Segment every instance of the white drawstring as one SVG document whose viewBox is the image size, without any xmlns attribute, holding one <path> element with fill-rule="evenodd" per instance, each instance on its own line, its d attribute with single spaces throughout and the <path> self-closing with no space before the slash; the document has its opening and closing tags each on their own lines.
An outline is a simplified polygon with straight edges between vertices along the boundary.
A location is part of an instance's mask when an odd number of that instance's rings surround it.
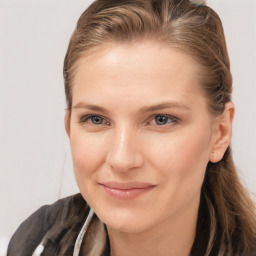
<svg viewBox="0 0 256 256">
<path fill-rule="evenodd" d="M 91 220 L 94 214 L 94 212 L 91 208 L 88 215 L 88 216 L 76 240 L 73 256 L 79 256 L 80 251 L 83 240 L 83 238 L 87 230 Z M 32 255 L 33 256 L 40 256 L 44 250 L 44 238 L 39 245 L 37 247 Z"/>
<path fill-rule="evenodd" d="M 44 247 L 43 242 L 44 244 L 44 238 L 39 245 L 37 247 L 32 255 L 33 256 L 40 256 L 43 251 L 44 251 Z"/>
<path fill-rule="evenodd" d="M 80 251 L 83 240 L 83 238 L 87 230 L 92 218 L 94 214 L 94 212 L 91 208 L 90 211 L 86 220 L 77 238 L 75 245 L 73 256 L 79 256 Z"/>
</svg>

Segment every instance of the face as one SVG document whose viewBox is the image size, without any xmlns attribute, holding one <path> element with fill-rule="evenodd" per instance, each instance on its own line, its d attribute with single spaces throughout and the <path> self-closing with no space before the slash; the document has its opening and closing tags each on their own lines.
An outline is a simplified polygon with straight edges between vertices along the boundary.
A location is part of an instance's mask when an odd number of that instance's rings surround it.
<svg viewBox="0 0 256 256">
<path fill-rule="evenodd" d="M 72 86 L 72 98 L 73 102 L 70 114 L 65 120 L 70 141 L 76 179 L 80 190 L 83 196 L 99 217 L 108 226 L 114 229 L 129 232 L 139 232 L 169 221 L 179 216 L 187 216 L 198 209 L 201 188 L 213 143 L 213 119 L 207 110 L 207 101 L 200 90 L 197 75 L 200 71 L 199 67 L 190 56 L 176 49 L 172 49 L 153 43 L 146 42 L 128 46 L 113 45 L 105 49 L 100 49 L 80 59 Z"/>
</svg>

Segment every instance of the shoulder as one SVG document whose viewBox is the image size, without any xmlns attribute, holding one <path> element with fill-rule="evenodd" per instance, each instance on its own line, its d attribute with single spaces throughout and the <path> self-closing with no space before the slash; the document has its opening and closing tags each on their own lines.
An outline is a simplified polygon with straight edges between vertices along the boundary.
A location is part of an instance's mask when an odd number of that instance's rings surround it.
<svg viewBox="0 0 256 256">
<path fill-rule="evenodd" d="M 7 255 L 9 256 L 16 255 L 14 256 L 23 255 L 31 255 L 49 230 L 51 230 L 53 226 L 61 226 L 60 223 L 64 221 L 67 221 L 71 211 L 72 212 L 77 215 L 82 209 L 87 208 L 87 205 L 80 193 L 75 195 L 65 198 L 61 199 L 51 205 L 46 205 L 41 207 L 24 221 L 18 228 L 14 234 L 11 239 L 8 247 L 8 251 Z"/>
</svg>

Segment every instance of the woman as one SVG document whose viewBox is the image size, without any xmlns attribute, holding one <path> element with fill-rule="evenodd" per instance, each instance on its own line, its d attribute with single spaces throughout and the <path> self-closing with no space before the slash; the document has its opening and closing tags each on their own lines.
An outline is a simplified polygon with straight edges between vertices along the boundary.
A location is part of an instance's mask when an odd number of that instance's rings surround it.
<svg viewBox="0 0 256 256">
<path fill-rule="evenodd" d="M 256 221 L 254 204 L 240 182 L 233 163 L 230 145 L 234 107 L 231 101 L 232 83 L 229 60 L 221 21 L 215 12 L 203 3 L 184 0 L 97 0 L 81 15 L 70 41 L 64 64 L 64 74 L 67 105 L 65 125 L 70 142 L 76 178 L 81 194 L 60 200 L 51 206 L 44 206 L 27 219 L 15 233 L 9 245 L 8 255 L 135 255 L 212 255 L 256 255 Z"/>
</svg>

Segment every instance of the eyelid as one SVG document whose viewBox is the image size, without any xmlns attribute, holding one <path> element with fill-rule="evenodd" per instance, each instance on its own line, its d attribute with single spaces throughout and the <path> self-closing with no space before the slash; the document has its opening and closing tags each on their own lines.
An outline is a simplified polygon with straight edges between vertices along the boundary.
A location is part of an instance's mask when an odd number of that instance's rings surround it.
<svg viewBox="0 0 256 256">
<path fill-rule="evenodd" d="M 109 125 L 110 123 L 104 116 L 97 114 L 88 114 L 86 115 L 82 115 L 80 119 L 79 118 L 79 123 L 86 123 L 91 117 L 96 116 L 97 116 L 103 119 L 104 120 L 106 121 L 102 124 L 98 124 L 100 125 L 104 125 L 103 124 Z"/>
<path fill-rule="evenodd" d="M 153 125 L 160 126 L 164 126 L 177 123 L 180 119 L 172 115 L 168 114 L 165 114 L 160 113 L 152 115 L 149 117 L 149 121 L 147 121 L 147 124 L 154 120 L 154 118 L 156 118 L 158 116 L 164 116 L 171 119 L 173 121 L 171 122 L 170 122 L 164 125 L 159 125 L 155 124 Z"/>
</svg>

